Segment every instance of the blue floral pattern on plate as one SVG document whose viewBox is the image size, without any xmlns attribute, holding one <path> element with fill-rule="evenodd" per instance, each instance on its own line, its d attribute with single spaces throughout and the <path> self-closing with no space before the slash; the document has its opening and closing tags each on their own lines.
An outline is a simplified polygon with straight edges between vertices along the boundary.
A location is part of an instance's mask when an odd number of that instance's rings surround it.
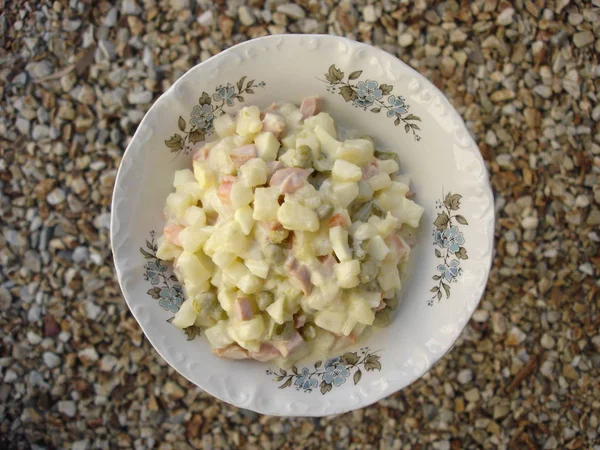
<svg viewBox="0 0 600 450">
<path fill-rule="evenodd" d="M 437 283 L 430 291 L 434 294 L 428 301 L 429 306 L 433 305 L 435 300 L 440 301 L 442 297 L 442 290 L 449 299 L 451 292 L 451 283 L 455 282 L 464 273 L 459 260 L 468 260 L 467 250 L 464 246 L 466 241 L 464 235 L 460 230 L 460 226 L 468 226 L 465 216 L 455 213 L 460 209 L 461 195 L 449 193 L 436 202 L 436 209 L 440 210 L 433 224 L 436 228 L 433 234 L 434 253 L 436 257 L 444 261 L 436 267 L 439 272 L 431 278 Z"/>
<path fill-rule="evenodd" d="M 394 125 L 398 126 L 403 122 L 405 133 L 411 133 L 416 141 L 420 141 L 421 137 L 419 133 L 421 127 L 415 122 L 420 122 L 421 118 L 414 114 L 409 113 L 410 107 L 405 98 L 399 95 L 391 95 L 394 87 L 387 84 L 381 84 L 377 81 L 368 79 L 354 82 L 362 76 L 362 70 L 353 71 L 346 77 L 344 73 L 334 65 L 330 66 L 323 82 L 327 83 L 327 92 L 336 93 L 342 96 L 346 102 L 350 102 L 355 106 L 374 113 L 379 113 L 385 109 L 387 118 L 394 118 Z"/>
<path fill-rule="evenodd" d="M 285 369 L 267 370 L 266 374 L 274 377 L 274 381 L 278 382 L 285 381 L 279 386 L 279 390 L 294 386 L 299 391 L 310 393 L 318 387 L 323 396 L 335 387 L 339 387 L 344 384 L 351 375 L 355 386 L 362 379 L 363 371 L 380 371 L 382 367 L 377 351 L 371 351 L 367 346 L 356 352 L 347 352 L 342 355 L 326 360 L 324 366 L 322 361 L 314 362 L 314 369 L 303 367 L 299 369 L 293 365 L 289 372 Z"/>
<path fill-rule="evenodd" d="M 153 287 L 148 290 L 147 294 L 159 302 L 159 305 L 165 310 L 174 313 L 178 311 L 184 300 L 184 293 L 175 276 L 169 273 L 168 266 L 162 263 L 156 255 L 158 249 L 158 245 L 156 241 L 156 232 L 150 231 L 150 239 L 146 239 L 146 247 L 140 247 L 140 252 L 147 261 L 144 265 L 144 279 L 149 282 Z M 200 334 L 200 328 L 193 325 L 184 329 L 187 339 L 190 340 Z M 171 322 L 175 316 L 173 316 L 166 321 Z"/>
<path fill-rule="evenodd" d="M 236 84 L 235 86 L 230 83 L 224 85 L 220 85 L 215 88 L 215 93 L 211 96 L 207 92 L 203 92 L 198 101 L 198 105 L 194 106 L 190 114 L 190 118 L 188 122 L 180 116 L 178 120 L 178 127 L 181 133 L 175 133 L 169 139 L 165 140 L 165 145 L 169 148 L 172 153 L 178 154 L 182 152 L 186 155 L 195 149 L 194 145 L 204 140 L 213 130 L 213 123 L 215 118 L 225 114 L 224 108 L 234 106 L 236 100 L 240 102 L 244 102 L 244 95 L 251 95 L 255 93 L 254 89 L 265 87 L 265 82 L 261 81 L 257 83 L 253 79 L 246 82 L 247 77 L 243 76 Z"/>
</svg>

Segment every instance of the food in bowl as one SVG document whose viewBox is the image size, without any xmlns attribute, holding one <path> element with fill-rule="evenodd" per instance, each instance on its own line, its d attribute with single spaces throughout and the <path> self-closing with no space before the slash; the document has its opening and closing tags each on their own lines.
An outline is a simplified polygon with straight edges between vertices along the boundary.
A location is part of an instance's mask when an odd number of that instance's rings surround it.
<svg viewBox="0 0 600 450">
<path fill-rule="evenodd" d="M 159 239 L 157 258 L 174 261 L 175 274 L 184 286 L 187 297 L 171 323 L 181 329 L 194 325 L 202 328 L 215 354 L 228 359 L 253 359 L 286 365 L 313 352 L 327 354 L 353 343 L 371 326 L 388 324 L 401 287 L 401 276 L 411 251 L 405 235 L 417 226 L 424 209 L 412 200 L 407 178 L 398 174 L 399 166 L 394 154 L 375 151 L 373 139 L 367 137 L 339 140 L 334 118 L 321 110 L 321 99 L 309 96 L 299 107 L 292 104 L 272 105 L 263 112 L 256 106 L 243 107 L 236 118 L 226 113 L 214 120 L 216 139 L 201 144 L 194 154 L 192 168 L 176 171 L 173 184 L 175 190 L 166 199 L 164 235 Z"/>
</svg>

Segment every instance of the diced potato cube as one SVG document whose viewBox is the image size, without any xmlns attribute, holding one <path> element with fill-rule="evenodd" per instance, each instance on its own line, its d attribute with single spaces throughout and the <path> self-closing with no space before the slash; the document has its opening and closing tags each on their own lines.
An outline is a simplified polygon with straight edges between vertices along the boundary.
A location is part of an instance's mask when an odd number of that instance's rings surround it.
<svg viewBox="0 0 600 450">
<path fill-rule="evenodd" d="M 258 156 L 265 161 L 274 161 L 277 157 L 278 152 L 281 145 L 280 143 L 272 132 L 264 132 L 257 135 L 254 139 Z"/>
<path fill-rule="evenodd" d="M 313 166 L 316 171 L 320 172 L 331 171 L 333 167 L 333 160 L 327 158 L 323 153 L 319 159 L 317 159 L 313 160 Z"/>
<path fill-rule="evenodd" d="M 176 268 L 182 274 L 184 278 L 197 285 L 207 280 L 212 276 L 214 268 L 211 260 L 206 255 L 199 253 L 192 253 L 184 251 L 179 257 L 177 261 Z"/>
<path fill-rule="evenodd" d="M 352 140 L 346 140 L 336 151 L 335 157 L 358 165 L 362 167 L 366 165 L 373 160 L 374 152 L 373 144 L 371 141 L 364 139 L 356 139 Z"/>
<path fill-rule="evenodd" d="M 381 190 L 390 186 L 392 182 L 388 173 L 382 172 L 370 178 L 368 181 L 373 190 L 373 191 L 377 191 Z"/>
<path fill-rule="evenodd" d="M 249 259 L 244 261 L 246 266 L 252 274 L 260 278 L 265 279 L 267 278 L 269 270 L 269 265 L 266 261 L 262 260 L 251 260 Z"/>
<path fill-rule="evenodd" d="M 331 185 L 330 196 L 332 203 L 336 203 L 342 208 L 347 208 L 358 195 L 359 193 L 359 188 L 357 182 L 348 182 L 334 181 Z"/>
<path fill-rule="evenodd" d="M 348 232 L 344 227 L 340 226 L 336 226 L 329 229 L 329 235 L 332 247 L 335 254 L 340 261 L 347 261 L 351 260 L 351 251 L 348 242 Z"/>
<path fill-rule="evenodd" d="M 356 296 L 351 296 L 350 299 L 349 316 L 353 317 L 357 322 L 367 325 L 372 325 L 374 320 L 375 316 L 368 303 L 364 300 Z"/>
<path fill-rule="evenodd" d="M 210 214 L 216 213 L 216 210 L 213 205 L 216 204 L 220 204 L 217 193 L 216 189 L 214 187 L 205 191 L 201 199 L 203 209 L 204 209 L 205 213 Z"/>
<path fill-rule="evenodd" d="M 230 321 L 229 330 L 230 335 L 235 338 L 236 341 L 241 342 L 245 342 L 260 339 L 265 330 L 265 323 L 262 315 L 255 315 L 252 319 L 243 321 Z"/>
<path fill-rule="evenodd" d="M 199 282 L 195 280 L 184 279 L 184 290 L 188 298 L 192 298 L 210 289 L 210 284 L 207 280 Z"/>
<path fill-rule="evenodd" d="M 397 172 L 399 169 L 398 163 L 392 159 L 387 159 L 389 160 L 377 160 L 377 166 L 379 170 L 388 174 L 392 174 Z"/>
<path fill-rule="evenodd" d="M 360 283 L 359 277 L 360 273 L 360 265 L 359 261 L 355 260 L 348 261 L 343 261 L 338 264 L 335 268 L 336 278 L 340 287 L 348 289 L 355 287 Z"/>
<path fill-rule="evenodd" d="M 183 329 L 193 325 L 196 320 L 197 316 L 192 299 L 188 299 L 183 302 L 175 316 L 171 322 L 171 324 L 181 329 Z"/>
<path fill-rule="evenodd" d="M 318 208 L 322 202 L 319 194 L 317 190 L 310 184 L 306 183 L 306 184 L 295 192 L 290 194 L 286 194 L 286 201 L 294 201 L 303 205 L 309 208 L 314 209 Z"/>
<path fill-rule="evenodd" d="M 391 175 L 391 178 L 393 181 L 401 183 L 407 186 L 410 186 L 411 180 L 409 176 L 397 173 Z"/>
<path fill-rule="evenodd" d="M 203 193 L 201 188 L 199 184 L 195 181 L 185 183 L 181 185 L 176 188 L 176 192 L 187 193 L 192 197 L 194 203 L 198 202 L 201 198 Z"/>
<path fill-rule="evenodd" d="M 316 325 L 324 329 L 336 334 L 341 334 L 343 327 L 347 317 L 344 312 L 340 312 L 325 310 L 326 311 L 321 311 L 316 314 L 314 320 Z"/>
<path fill-rule="evenodd" d="M 166 211 L 169 216 L 174 217 L 180 220 L 184 217 L 186 209 L 195 204 L 194 198 L 190 194 L 183 192 L 177 192 L 168 194 L 166 201 Z"/>
<path fill-rule="evenodd" d="M 397 203 L 391 212 L 401 223 L 405 223 L 414 228 L 418 227 L 420 219 L 425 209 L 413 201 L 404 197 L 402 197 L 397 200 Z"/>
<path fill-rule="evenodd" d="M 213 120 L 213 125 L 215 130 L 219 137 L 223 137 L 230 136 L 234 135 L 236 130 L 236 124 L 235 120 L 231 115 L 227 114 L 223 114 Z"/>
<path fill-rule="evenodd" d="M 179 239 L 185 252 L 194 253 L 199 251 L 210 236 L 212 231 L 212 227 L 204 227 L 197 225 L 192 225 L 183 229 L 179 234 Z"/>
<path fill-rule="evenodd" d="M 285 297 L 279 297 L 278 299 L 266 308 L 266 311 L 272 318 L 277 324 L 282 324 L 292 316 L 286 311 L 285 304 Z"/>
<path fill-rule="evenodd" d="M 284 149 L 294 149 L 295 147 L 296 138 L 296 134 L 292 133 L 288 133 L 286 136 L 281 139 L 281 144 L 283 148 Z"/>
<path fill-rule="evenodd" d="M 362 222 L 358 225 L 353 234 L 354 239 L 360 241 L 364 241 L 368 239 L 372 238 L 378 234 L 377 228 L 371 224 L 367 223 L 362 223 Z"/>
<path fill-rule="evenodd" d="M 386 264 L 385 263 L 381 265 L 379 276 L 378 274 L 377 280 L 382 290 L 386 291 L 392 289 L 401 289 L 401 283 L 400 278 L 397 267 L 393 262 Z"/>
<path fill-rule="evenodd" d="M 329 159 L 333 160 L 337 159 L 338 149 L 342 147 L 342 143 L 337 140 L 330 134 L 320 125 L 316 125 L 314 131 L 318 139 L 321 146 L 321 150 Z"/>
<path fill-rule="evenodd" d="M 246 294 L 254 294 L 258 292 L 261 288 L 263 284 L 260 278 L 256 276 L 251 273 L 247 273 L 247 274 L 238 279 L 236 283 L 239 289 Z"/>
<path fill-rule="evenodd" d="M 391 212 L 388 212 L 385 219 L 374 222 L 374 224 L 380 236 L 385 239 L 396 229 L 400 227 L 402 222 L 397 218 L 393 216 Z"/>
<path fill-rule="evenodd" d="M 218 250 L 212 255 L 212 260 L 220 269 L 224 270 L 232 264 L 237 258 L 236 254 L 228 251 L 222 250 Z"/>
<path fill-rule="evenodd" d="M 253 209 L 248 205 L 246 205 L 238 209 L 237 209 L 234 215 L 234 219 L 238 222 L 243 233 L 247 236 L 250 234 L 255 222 L 253 218 Z"/>
<path fill-rule="evenodd" d="M 236 133 L 241 136 L 246 136 L 250 134 L 255 134 L 261 131 L 262 127 L 262 122 L 260 118 L 260 109 L 256 106 L 243 107 L 238 114 L 237 124 L 236 129 Z"/>
<path fill-rule="evenodd" d="M 254 199 L 252 188 L 247 185 L 242 181 L 238 179 L 231 187 L 230 197 L 233 208 L 237 210 L 238 209 L 249 204 Z"/>
<path fill-rule="evenodd" d="M 236 172 L 236 168 L 229 156 L 229 152 L 236 148 L 233 137 L 227 137 L 219 141 L 211 151 L 209 156 L 208 163 L 211 170 L 221 174 L 233 174 Z"/>
<path fill-rule="evenodd" d="M 277 185 L 272 187 L 264 188 L 256 188 L 254 194 L 254 205 L 253 218 L 257 221 L 270 221 L 277 220 L 277 215 L 279 207 L 279 203 L 278 201 L 280 193 L 280 189 Z"/>
<path fill-rule="evenodd" d="M 335 160 L 332 171 L 332 177 L 334 181 L 348 181 L 355 182 L 359 181 L 362 177 L 362 172 L 361 168 L 354 164 L 343 160 Z"/>
<path fill-rule="evenodd" d="M 351 301 L 355 301 L 355 298 L 363 301 L 367 304 L 369 308 L 376 308 L 380 305 L 381 299 L 381 292 L 362 290 L 354 290 L 351 294 Z"/>
<path fill-rule="evenodd" d="M 174 178 L 173 185 L 176 188 L 183 185 L 183 184 L 196 181 L 194 175 L 194 174 L 191 170 L 187 169 L 182 169 L 184 170 L 179 170 L 175 172 Z"/>
<path fill-rule="evenodd" d="M 265 162 L 262 158 L 254 158 L 242 166 L 240 170 L 242 175 L 240 176 L 246 185 L 252 187 L 264 185 L 267 182 L 268 168 Z"/>
<path fill-rule="evenodd" d="M 247 236 L 243 234 L 239 224 L 235 221 L 229 221 L 220 227 L 216 228 L 203 247 L 204 252 L 208 255 L 213 255 L 218 249 L 229 251 L 236 254 L 242 254 L 247 251 L 250 242 Z"/>
<path fill-rule="evenodd" d="M 329 281 L 322 285 L 320 289 L 314 289 L 312 293 L 307 297 L 305 299 L 308 307 L 318 311 L 324 310 L 328 307 L 338 298 L 339 294 L 339 287 L 334 283 Z"/>
<path fill-rule="evenodd" d="M 334 121 L 332 117 L 327 113 L 322 112 L 314 116 L 309 117 L 304 120 L 304 126 L 305 130 L 314 131 L 317 126 L 319 126 L 327 132 L 331 136 L 337 139 L 337 134 Z"/>
<path fill-rule="evenodd" d="M 211 327 L 206 329 L 204 333 L 212 348 L 222 348 L 226 347 L 234 342 L 230 336 L 228 330 L 228 320 L 221 320 L 215 325 Z"/>
<path fill-rule="evenodd" d="M 345 336 L 351 335 L 350 334 L 356 325 L 357 321 L 355 317 L 349 314 L 348 315 L 342 327 L 341 334 Z"/>
<path fill-rule="evenodd" d="M 309 231 L 317 231 L 319 228 L 319 220 L 316 212 L 311 209 L 294 202 L 285 201 L 279 208 L 277 214 L 277 218 L 284 228 L 288 230 Z"/>
<path fill-rule="evenodd" d="M 390 211 L 395 210 L 396 206 L 409 190 L 408 186 L 401 183 L 396 182 L 392 182 L 390 186 L 380 191 L 375 195 L 375 199 L 378 206 L 384 211 Z"/>
<path fill-rule="evenodd" d="M 385 243 L 381 236 L 378 235 L 370 239 L 367 247 L 367 251 L 371 258 L 377 261 L 383 261 L 390 251 L 389 247 Z"/>
<path fill-rule="evenodd" d="M 190 206 L 186 211 L 184 215 L 182 223 L 186 226 L 193 226 L 191 225 L 204 226 L 206 223 L 206 215 L 203 209 L 199 207 L 195 206 Z"/>
<path fill-rule="evenodd" d="M 239 294 L 239 291 L 232 289 L 220 289 L 217 294 L 217 298 L 221 307 L 230 315 L 233 311 L 233 305 L 235 301 Z"/>
<path fill-rule="evenodd" d="M 329 234 L 329 228 L 326 226 L 321 226 L 318 232 L 314 237 L 312 244 L 315 256 L 324 256 L 329 255 L 333 251 L 331 242 Z"/>
<path fill-rule="evenodd" d="M 158 248 L 156 254 L 157 258 L 167 261 L 168 260 L 172 260 L 178 257 L 183 252 L 182 248 L 165 240 L 162 236 L 158 241 Z"/>
</svg>

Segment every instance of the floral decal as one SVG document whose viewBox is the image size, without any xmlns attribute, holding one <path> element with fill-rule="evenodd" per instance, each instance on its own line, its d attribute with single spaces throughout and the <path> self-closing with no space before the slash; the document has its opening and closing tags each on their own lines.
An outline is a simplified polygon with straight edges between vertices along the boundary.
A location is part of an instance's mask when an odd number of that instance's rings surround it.
<svg viewBox="0 0 600 450">
<path fill-rule="evenodd" d="M 451 283 L 456 282 L 463 271 L 460 265 L 460 260 L 464 260 L 468 259 L 467 250 L 463 245 L 465 244 L 465 239 L 463 234 L 460 230 L 459 225 L 469 225 L 464 216 L 454 213 L 460 209 L 460 202 L 463 197 L 459 194 L 453 194 L 449 192 L 443 199 L 436 202 L 436 208 L 442 211 L 437 214 L 434 224 L 436 228 L 433 234 L 434 240 L 434 252 L 436 257 L 444 261 L 436 267 L 439 274 L 434 275 L 432 279 L 438 283 L 429 291 L 433 293 L 433 297 L 428 300 L 428 305 L 432 306 L 435 300 L 440 301 L 442 297 L 442 290 L 444 291 L 446 298 L 450 298 L 451 288 Z"/>
<path fill-rule="evenodd" d="M 178 283 L 178 281 L 175 275 L 169 274 L 168 267 L 156 255 L 158 248 L 156 241 L 156 232 L 150 231 L 150 240 L 146 240 L 146 248 L 140 246 L 140 252 L 147 261 L 144 267 L 145 272 L 143 276 L 146 281 L 149 281 L 152 286 L 147 292 L 149 296 L 158 301 L 160 306 L 167 311 L 174 313 L 178 311 L 184 300 L 184 295 L 182 287 Z M 200 334 L 200 329 L 193 325 L 184 329 L 189 341 Z M 171 322 L 174 317 L 172 317 L 166 321 Z"/>
<path fill-rule="evenodd" d="M 178 154 L 182 152 L 187 154 L 194 150 L 196 144 L 202 141 L 213 132 L 213 122 L 216 117 L 225 114 L 224 108 L 233 106 L 236 100 L 240 102 L 244 102 L 244 95 L 251 95 L 255 93 L 254 89 L 264 87 L 266 83 L 261 81 L 257 83 L 253 80 L 246 81 L 246 75 L 237 82 L 235 86 L 229 83 L 217 86 L 213 95 L 203 92 L 198 101 L 198 105 L 194 106 L 190 114 L 190 118 L 187 123 L 184 118 L 180 116 L 178 120 L 178 127 L 182 134 L 178 133 L 173 134 L 165 143 L 172 153 Z"/>
<path fill-rule="evenodd" d="M 267 370 L 265 374 L 276 377 L 273 380 L 279 382 L 284 381 L 278 388 L 283 389 L 293 386 L 299 391 L 301 390 L 308 393 L 319 387 L 321 394 L 324 395 L 335 387 L 343 385 L 353 372 L 352 379 L 354 385 L 358 384 L 362 377 L 364 371 L 380 371 L 382 367 L 379 354 L 366 348 L 361 348 L 359 352 L 348 352 L 340 356 L 328 359 L 323 366 L 323 361 L 317 361 L 314 365 L 314 369 L 310 369 L 306 367 L 299 369 L 295 366 L 291 366 L 291 373 L 284 369 L 280 369 L 277 371 Z"/>
<path fill-rule="evenodd" d="M 351 72 L 345 81 L 345 74 L 334 65 L 331 65 L 323 81 L 328 84 L 327 91 L 333 93 L 337 93 L 343 97 L 346 102 L 352 102 L 354 106 L 367 110 L 373 113 L 379 113 L 383 110 L 387 111 L 385 115 L 389 118 L 394 118 L 394 125 L 397 126 L 403 123 L 405 132 L 411 133 L 417 142 L 421 139 L 419 132 L 421 128 L 414 122 L 422 120 L 417 116 L 409 112 L 410 106 L 406 103 L 406 99 L 399 95 L 390 95 L 393 90 L 393 86 L 386 84 L 380 84 L 376 81 L 372 80 L 357 81 L 354 85 L 353 81 L 359 79 L 362 74 L 362 70 L 355 71 Z"/>
</svg>

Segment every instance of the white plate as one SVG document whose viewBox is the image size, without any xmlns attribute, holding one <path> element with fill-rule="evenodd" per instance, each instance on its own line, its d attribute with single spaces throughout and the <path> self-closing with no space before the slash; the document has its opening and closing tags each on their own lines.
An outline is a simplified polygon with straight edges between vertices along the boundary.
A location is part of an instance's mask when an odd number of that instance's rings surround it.
<svg viewBox="0 0 600 450">
<path fill-rule="evenodd" d="M 266 37 L 242 43 L 191 69 L 158 99 L 143 119 L 125 153 L 117 177 L 112 206 L 111 238 L 117 273 L 127 303 L 152 345 L 175 370 L 210 394 L 233 405 L 265 414 L 287 416 L 319 416 L 340 413 L 364 407 L 405 387 L 425 373 L 452 346 L 474 311 L 485 288 L 492 258 L 494 221 L 493 199 L 484 163 L 461 118 L 439 90 L 414 70 L 384 51 L 339 37 L 320 35 L 286 35 Z M 378 147 L 399 152 L 402 172 L 410 176 L 417 202 L 425 208 L 417 244 L 411 255 L 413 263 L 410 277 L 404 281 L 401 304 L 390 327 L 372 334 L 353 348 L 327 361 L 307 361 L 284 373 L 265 363 L 250 361 L 227 361 L 214 356 L 203 336 L 195 336 L 192 328 L 185 334 L 168 323 L 183 298 L 169 265 L 156 260 L 154 242 L 164 226 L 162 211 L 167 194 L 172 191 L 173 171 L 190 166 L 194 142 L 211 130 L 211 117 L 223 110 L 233 114 L 244 105 L 256 104 L 264 108 L 273 102 L 299 102 L 306 95 L 320 95 L 324 100 L 324 108 L 338 123 L 375 137 Z"/>
</svg>

